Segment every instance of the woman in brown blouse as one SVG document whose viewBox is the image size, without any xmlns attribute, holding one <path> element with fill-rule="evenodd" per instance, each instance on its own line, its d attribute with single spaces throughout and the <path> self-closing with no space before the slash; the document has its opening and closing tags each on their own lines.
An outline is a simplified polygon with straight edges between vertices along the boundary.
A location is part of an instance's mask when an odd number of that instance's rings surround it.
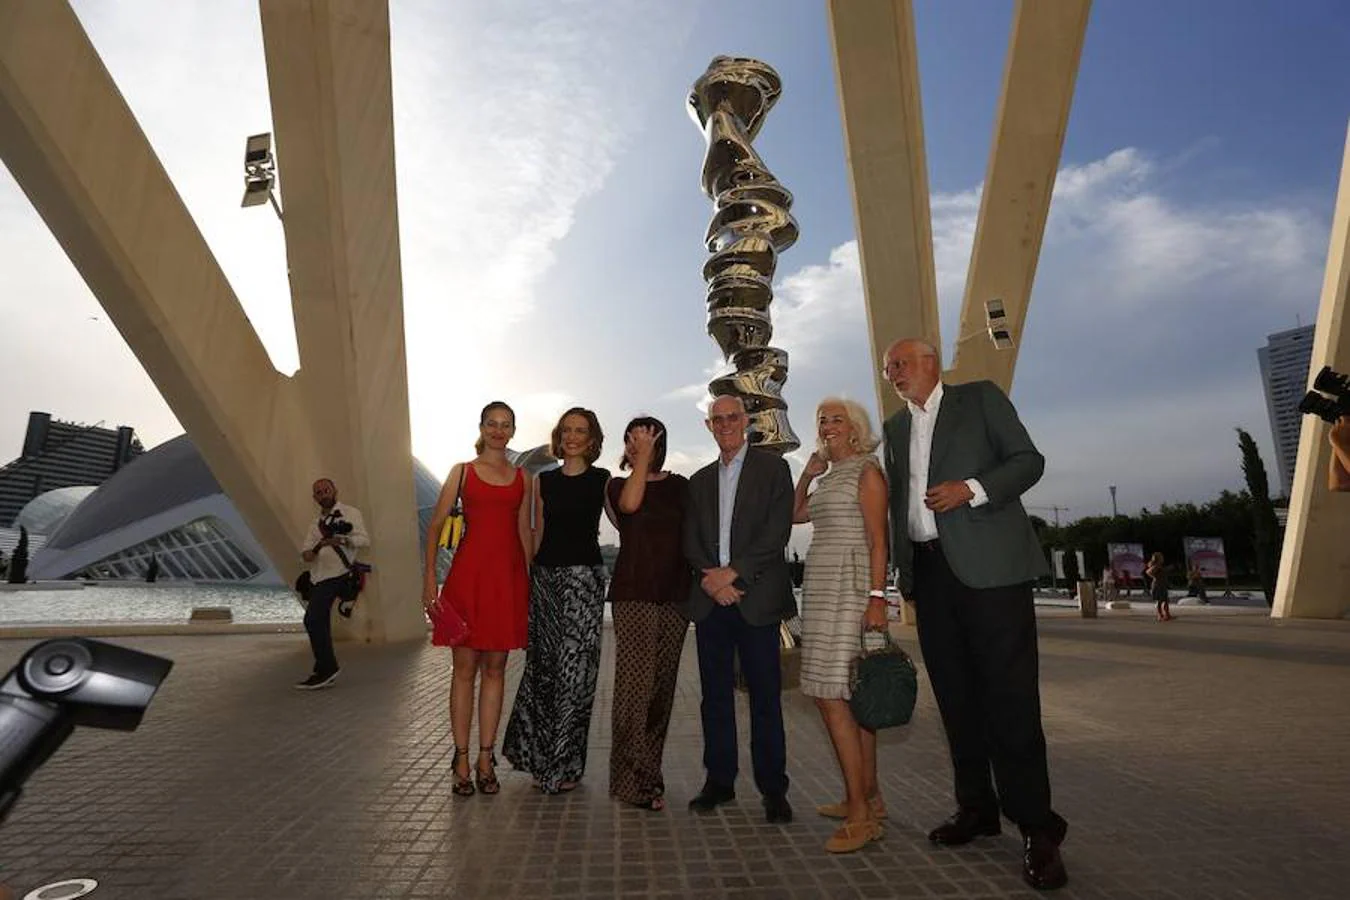
<svg viewBox="0 0 1350 900">
<path fill-rule="evenodd" d="M 620 535 L 620 547 L 609 591 L 616 647 L 610 785 L 611 796 L 649 810 L 664 809 L 664 784 L 661 770 L 663 750 L 672 709 L 680 658 L 689 625 L 677 609 L 689 589 L 689 570 L 681 549 L 682 522 L 686 503 L 687 479 L 663 470 L 667 445 L 664 425 L 652 417 L 633 418 L 625 430 L 622 469 L 633 469 L 629 477 L 611 479 L 606 490 L 607 512 Z"/>
</svg>

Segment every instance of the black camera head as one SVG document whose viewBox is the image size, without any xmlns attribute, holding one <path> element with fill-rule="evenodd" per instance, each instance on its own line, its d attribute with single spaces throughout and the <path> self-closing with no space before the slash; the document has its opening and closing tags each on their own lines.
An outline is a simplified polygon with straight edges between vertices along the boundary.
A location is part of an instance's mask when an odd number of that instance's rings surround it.
<svg viewBox="0 0 1350 900">
<path fill-rule="evenodd" d="M 1298 410 L 1302 415 L 1315 414 L 1328 423 L 1335 424 L 1342 414 L 1340 401 L 1323 395 L 1315 391 L 1307 393 L 1298 406 Z"/>
<path fill-rule="evenodd" d="M 135 730 L 156 691 L 174 664 L 169 660 L 119 646 L 82 638 L 60 638 L 46 641 L 30 649 L 0 682 L 0 823 L 16 801 L 26 779 L 53 754 L 78 725 L 123 730 Z"/>
<path fill-rule="evenodd" d="M 1350 399 L 1350 376 L 1336 372 L 1330 366 L 1324 366 L 1313 380 L 1313 389 L 1325 394 L 1337 396 L 1343 403 Z"/>
<path fill-rule="evenodd" d="M 1324 366 L 1313 381 L 1313 390 L 1307 393 L 1298 405 L 1298 411 L 1303 414 L 1315 414 L 1327 422 L 1333 424 L 1340 418 L 1350 414 L 1350 376 L 1336 372 L 1328 366 Z"/>
<path fill-rule="evenodd" d="M 119 646 L 83 638 L 61 638 L 46 641 L 30 649 L 0 687 L 0 691 L 11 694 L 15 686 L 33 700 L 52 703 L 61 707 L 74 725 L 121 730 L 135 730 L 157 689 L 172 668 L 172 661 Z"/>
</svg>

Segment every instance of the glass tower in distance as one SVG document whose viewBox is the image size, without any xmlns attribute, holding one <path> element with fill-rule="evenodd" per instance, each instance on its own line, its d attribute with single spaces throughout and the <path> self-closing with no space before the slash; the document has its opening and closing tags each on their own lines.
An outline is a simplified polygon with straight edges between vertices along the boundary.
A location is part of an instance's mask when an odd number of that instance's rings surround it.
<svg viewBox="0 0 1350 900">
<path fill-rule="evenodd" d="M 1266 347 L 1258 348 L 1258 357 L 1284 496 L 1290 495 L 1298 449 L 1302 417 L 1297 408 L 1308 388 L 1314 329 L 1313 324 L 1268 335 Z"/>
</svg>

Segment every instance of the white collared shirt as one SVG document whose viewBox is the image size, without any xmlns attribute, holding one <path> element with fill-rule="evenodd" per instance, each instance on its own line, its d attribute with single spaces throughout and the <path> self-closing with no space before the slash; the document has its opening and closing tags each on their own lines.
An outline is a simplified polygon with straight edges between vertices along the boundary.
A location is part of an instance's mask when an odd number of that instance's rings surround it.
<svg viewBox="0 0 1350 900">
<path fill-rule="evenodd" d="M 906 398 L 906 403 L 911 415 L 909 446 L 909 472 L 907 522 L 908 535 L 913 542 L 935 541 L 939 536 L 935 513 L 925 505 L 924 500 L 928 489 L 933 435 L 944 391 L 943 384 L 939 382 L 928 397 L 925 406 L 920 406 Z M 973 508 L 988 503 L 988 496 L 980 482 L 972 477 L 964 480 L 975 496 L 969 503 Z"/>
<path fill-rule="evenodd" d="M 319 524 L 320 518 L 333 517 L 350 523 L 353 527 L 347 535 L 341 535 L 342 550 L 349 562 L 355 562 L 359 549 L 368 547 L 370 542 L 361 513 L 358 508 L 336 501 L 331 511 L 319 511 L 311 521 L 301 549 L 310 551 L 323 537 Z M 319 550 L 315 560 L 307 565 L 314 584 L 342 575 L 348 570 L 334 548 L 326 546 Z"/>
<path fill-rule="evenodd" d="M 723 463 L 719 454 L 719 500 L 719 566 L 727 566 L 730 562 L 731 529 L 736 494 L 741 473 L 749 444 L 747 440 L 729 463 Z"/>
</svg>

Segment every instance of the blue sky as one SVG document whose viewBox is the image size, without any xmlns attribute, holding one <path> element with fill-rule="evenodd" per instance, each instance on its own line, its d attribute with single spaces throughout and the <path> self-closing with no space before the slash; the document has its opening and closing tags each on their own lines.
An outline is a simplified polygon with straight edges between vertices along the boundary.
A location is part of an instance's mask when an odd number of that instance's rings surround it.
<svg viewBox="0 0 1350 900">
<path fill-rule="evenodd" d="M 437 472 L 470 454 L 478 407 L 500 396 L 518 408 L 518 447 L 544 442 L 555 415 L 574 402 L 595 407 L 612 438 L 602 463 L 615 464 L 622 424 L 641 411 L 664 418 L 672 436 L 672 466 L 690 472 L 714 453 L 698 409 L 699 389 L 718 368 L 716 347 L 703 331 L 702 236 L 711 208 L 697 185 L 704 143 L 683 107 L 689 86 L 717 53 L 756 56 L 779 69 L 785 90 L 755 145 L 793 195 L 802 239 L 779 259 L 774 341 L 793 357 L 786 393 L 797 432 L 810 444 L 815 401 L 839 392 L 875 405 L 825 6 L 822 0 L 711 2 L 516 0 L 448 3 L 395 1 L 392 6 L 400 203 L 414 449 Z M 1012 395 L 1049 463 L 1028 504 L 1068 507 L 1067 518 L 1110 511 L 1108 484 L 1119 484 L 1121 510 L 1210 497 L 1241 484 L 1233 426 L 1249 428 L 1274 466 L 1255 352 L 1268 333 L 1314 320 L 1350 103 L 1350 12 L 1331 0 L 1281 4 L 1251 0 L 1098 0 L 1093 9 L 1057 189 Z M 256 6 L 247 2 L 107 4 L 84 0 L 74 5 L 281 369 L 295 367 L 279 226 L 266 209 L 239 210 L 239 152 L 245 135 L 271 127 Z M 0 311 L 18 349 L 0 358 L 0 457 L 17 456 L 28 409 L 45 409 L 62 418 L 134 425 L 150 445 L 179 433 L 176 421 L 11 178 L 0 172 Z M 944 340 L 953 339 L 1011 23 L 1011 0 L 917 0 L 915 5 Z"/>
</svg>

